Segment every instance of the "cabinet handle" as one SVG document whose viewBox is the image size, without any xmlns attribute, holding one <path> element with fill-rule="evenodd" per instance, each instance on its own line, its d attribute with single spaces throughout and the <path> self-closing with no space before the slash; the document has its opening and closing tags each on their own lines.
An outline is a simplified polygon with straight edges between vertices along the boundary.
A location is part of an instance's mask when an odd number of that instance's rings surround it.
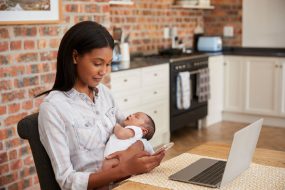
<svg viewBox="0 0 285 190">
<path fill-rule="evenodd" d="M 155 78 L 157 76 L 159 75 L 156 73 L 154 73 Z"/>
<path fill-rule="evenodd" d="M 129 80 L 125 79 L 124 78 L 124 82 L 127 82 Z"/>
<path fill-rule="evenodd" d="M 157 110 L 154 110 L 154 114 L 157 114 L 158 113 Z"/>
<path fill-rule="evenodd" d="M 154 90 L 153 94 L 157 94 L 159 92 L 155 91 Z"/>
<path fill-rule="evenodd" d="M 275 68 L 278 68 L 280 66 L 277 64 L 275 64 Z"/>
<path fill-rule="evenodd" d="M 281 68 L 284 66 L 281 64 L 280 67 Z"/>
<path fill-rule="evenodd" d="M 127 102 L 128 100 L 129 99 L 124 99 L 124 102 Z"/>
<path fill-rule="evenodd" d="M 228 65 L 226 64 L 228 63 L 224 62 L 224 66 Z"/>
</svg>

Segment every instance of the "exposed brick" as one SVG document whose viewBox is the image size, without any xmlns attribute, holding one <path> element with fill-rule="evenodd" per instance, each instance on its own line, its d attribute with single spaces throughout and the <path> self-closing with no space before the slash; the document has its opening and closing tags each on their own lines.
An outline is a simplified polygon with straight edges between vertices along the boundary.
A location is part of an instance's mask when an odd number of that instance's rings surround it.
<svg viewBox="0 0 285 190">
<path fill-rule="evenodd" d="M 65 11 L 68 12 L 79 12 L 79 5 L 77 4 L 68 4 L 66 5 L 65 6 Z"/>
<path fill-rule="evenodd" d="M 13 124 L 17 124 L 22 118 L 28 115 L 27 113 L 18 113 L 20 114 L 10 115 L 4 120 L 4 124 L 8 126 Z"/>
<path fill-rule="evenodd" d="M 60 42 L 60 40 L 58 39 L 51 39 L 49 43 L 49 47 L 51 48 L 55 48 L 58 49 Z"/>
<path fill-rule="evenodd" d="M 7 65 L 8 64 L 10 60 L 10 56 L 4 55 L 0 55 L 0 65 Z"/>
<path fill-rule="evenodd" d="M 18 158 L 17 155 L 17 151 L 18 150 L 14 149 L 10 151 L 9 152 L 8 154 L 9 158 L 8 156 L 9 160 L 13 160 L 17 158 Z"/>
<path fill-rule="evenodd" d="M 39 64 L 32 64 L 30 65 L 26 65 L 26 74 L 32 74 L 39 73 Z"/>
<path fill-rule="evenodd" d="M 34 163 L 34 161 L 32 155 L 28 156 L 24 159 L 24 164 L 27 165 L 33 165 Z"/>
<path fill-rule="evenodd" d="M 12 84 L 11 80 L 1 80 L 0 83 L 0 88 L 2 91 L 7 90 L 11 90 L 13 88 L 13 84 Z"/>
<path fill-rule="evenodd" d="M 0 140 L 3 141 L 1 140 L 6 139 L 13 136 L 15 134 L 15 130 L 14 132 L 13 128 L 3 128 L 1 129 L 0 130 Z"/>
<path fill-rule="evenodd" d="M 37 34 L 37 28 L 35 27 L 26 27 L 26 25 L 18 27 L 16 27 L 14 29 L 14 33 L 16 37 L 21 37 L 21 36 L 23 37 L 30 36 L 30 37 L 38 35 Z"/>
<path fill-rule="evenodd" d="M 22 140 L 18 137 L 15 138 L 6 140 L 5 145 L 7 150 L 8 149 L 9 151 L 9 149 L 14 148 L 20 146 L 22 141 L 20 141 Z"/>
<path fill-rule="evenodd" d="M 37 41 L 38 47 L 40 49 L 44 49 L 48 47 L 48 41 L 45 39 L 41 39 Z"/>
<path fill-rule="evenodd" d="M 21 79 L 15 79 L 14 82 L 14 86 L 17 88 L 32 86 L 38 85 L 39 83 L 39 76 L 27 76 L 29 77 L 25 77 Z"/>
<path fill-rule="evenodd" d="M 48 52 L 40 53 L 40 60 L 43 61 L 47 61 L 56 60 L 57 56 L 57 51 L 51 51 L 53 52 Z"/>
<path fill-rule="evenodd" d="M 28 146 L 23 146 L 25 147 L 21 147 L 19 150 L 19 154 L 20 158 L 22 156 L 29 155 L 27 154 L 31 153 L 30 147 Z"/>
<path fill-rule="evenodd" d="M 10 168 L 13 172 L 13 170 L 17 170 L 21 168 L 23 165 L 23 161 L 21 160 L 13 160 L 15 161 L 11 161 L 10 164 Z"/>
<path fill-rule="evenodd" d="M 11 102 L 16 100 L 20 100 L 24 98 L 25 92 L 24 90 L 16 90 L 14 91 L 2 93 L 2 103 L 4 103 Z"/>
<path fill-rule="evenodd" d="M 34 177 L 34 184 L 39 184 L 39 180 L 37 175 L 35 176 Z"/>
<path fill-rule="evenodd" d="M 0 164 L 2 164 L 8 161 L 8 155 L 5 151 L 4 153 L 0 153 Z"/>
<path fill-rule="evenodd" d="M 20 109 L 20 104 L 18 103 L 13 103 L 9 105 L 8 104 L 8 108 L 9 114 L 12 113 L 18 112 Z"/>
<path fill-rule="evenodd" d="M 7 110 L 7 107 L 5 106 L 0 106 L 0 115 L 2 115 L 6 114 Z M 1 138 L 0 137 L 0 139 L 1 139 Z"/>
<path fill-rule="evenodd" d="M 7 28 L 0 28 L 0 39 L 8 39 L 9 37 L 9 33 Z"/>
<path fill-rule="evenodd" d="M 39 32 L 41 36 L 58 36 L 60 32 L 60 27 L 54 26 L 43 26 L 39 28 Z"/>
<path fill-rule="evenodd" d="M 13 183 L 13 184 L 8 186 L 8 190 L 23 190 L 23 179 L 22 181 Z"/>
<path fill-rule="evenodd" d="M 49 73 L 47 74 L 41 75 L 41 84 L 52 83 L 54 82 L 55 78 L 55 73 Z"/>
<path fill-rule="evenodd" d="M 0 42 L 0 52 L 3 51 L 8 51 L 9 47 L 9 43 L 7 41 L 5 42 Z"/>
<path fill-rule="evenodd" d="M 10 49 L 11 51 L 16 50 L 20 50 L 22 47 L 22 41 L 18 40 L 16 41 L 11 41 L 10 44 Z"/>
<path fill-rule="evenodd" d="M 17 172 L 15 172 L 5 175 L 0 176 L 0 180 L 2 184 L 0 185 L 6 185 L 12 182 L 17 180 L 18 176 Z"/>
<path fill-rule="evenodd" d="M 32 98 L 41 93 L 47 90 L 43 87 L 41 86 L 37 87 L 34 87 L 30 89 L 29 88 L 28 94 L 29 92 L 29 97 Z"/>
<path fill-rule="evenodd" d="M 8 173 L 10 170 L 9 171 L 9 166 L 6 162 L 5 164 L 0 165 L 0 174 Z M 1 183 L 0 182 L 0 184 L 1 184 Z"/>
<path fill-rule="evenodd" d="M 22 109 L 27 110 L 29 110 L 33 108 L 33 101 L 31 100 L 27 100 L 29 101 L 24 101 L 22 104 Z"/>
<path fill-rule="evenodd" d="M 20 76 L 24 74 L 25 70 L 25 66 L 21 65 L 22 66 L 17 66 L 1 67 L 0 70 L 0 77 L 2 78 L 7 77 L 11 77 Z"/>
<path fill-rule="evenodd" d="M 19 63 L 25 63 L 34 62 L 38 60 L 38 53 L 22 53 L 24 54 L 20 54 L 16 55 L 16 61 Z"/>
<path fill-rule="evenodd" d="M 31 166 L 27 167 L 24 167 L 24 168 L 20 170 L 20 177 L 23 178 L 33 174 L 37 172 L 36 171 L 35 166 Z"/>
<path fill-rule="evenodd" d="M 27 40 L 25 41 L 24 42 L 24 49 L 26 50 L 35 49 L 35 41 L 31 40 Z"/>
</svg>

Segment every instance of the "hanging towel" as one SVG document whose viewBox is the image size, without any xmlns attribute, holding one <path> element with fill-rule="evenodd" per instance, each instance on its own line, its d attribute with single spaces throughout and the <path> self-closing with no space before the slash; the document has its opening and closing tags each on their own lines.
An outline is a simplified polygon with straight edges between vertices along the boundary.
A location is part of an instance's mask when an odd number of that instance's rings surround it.
<svg viewBox="0 0 285 190">
<path fill-rule="evenodd" d="M 203 68 L 205 69 L 200 69 L 197 78 L 196 90 L 196 94 L 198 97 L 198 102 L 203 102 L 207 101 L 210 97 L 210 92 L 209 75 L 209 69 L 207 68 Z"/>
<path fill-rule="evenodd" d="M 188 109 L 190 108 L 191 98 L 191 87 L 190 76 L 190 72 L 186 72 L 188 71 L 184 72 L 179 72 L 176 79 L 176 104 L 178 109 Z"/>
</svg>

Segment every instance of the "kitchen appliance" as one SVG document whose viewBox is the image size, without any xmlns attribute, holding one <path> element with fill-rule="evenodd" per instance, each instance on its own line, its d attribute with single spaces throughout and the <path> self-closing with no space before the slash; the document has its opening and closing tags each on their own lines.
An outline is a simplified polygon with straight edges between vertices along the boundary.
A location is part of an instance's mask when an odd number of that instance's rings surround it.
<svg viewBox="0 0 285 190">
<path fill-rule="evenodd" d="M 170 131 L 172 132 L 176 130 L 186 126 L 194 123 L 197 128 L 199 127 L 199 120 L 207 116 L 207 110 L 208 104 L 207 100 L 202 102 L 200 102 L 196 92 L 197 88 L 197 80 L 202 69 L 208 68 L 208 55 L 204 54 L 200 54 L 196 55 L 188 56 L 170 59 Z M 191 89 L 191 99 L 190 108 L 182 110 L 177 107 L 177 100 L 176 102 L 177 94 L 176 92 L 177 88 L 177 77 L 180 72 L 184 72 L 186 71 L 190 72 L 191 84 L 192 88 Z"/>
<path fill-rule="evenodd" d="M 209 52 L 217 52 L 222 50 L 222 41 L 221 37 L 217 36 L 202 36 L 198 38 L 198 43 L 197 47 L 198 51 Z"/>
</svg>

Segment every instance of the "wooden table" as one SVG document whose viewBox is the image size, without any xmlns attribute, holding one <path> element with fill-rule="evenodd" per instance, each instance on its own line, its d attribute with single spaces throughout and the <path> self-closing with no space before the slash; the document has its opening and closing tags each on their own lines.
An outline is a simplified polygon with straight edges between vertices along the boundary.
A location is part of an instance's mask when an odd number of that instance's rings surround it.
<svg viewBox="0 0 285 190">
<path fill-rule="evenodd" d="M 259 164 L 285 168 L 285 152 L 272 150 L 257 148 L 254 155 L 253 162 Z M 227 159 L 228 154 L 230 149 L 230 145 L 226 144 L 217 143 L 213 142 L 209 142 L 196 147 L 187 152 L 190 152 L 188 153 L 196 154 L 204 156 L 216 157 L 217 158 Z M 116 190 L 170 190 L 166 188 L 164 188 L 158 187 L 146 184 L 139 183 L 137 182 L 127 181 L 113 189 Z"/>
</svg>

